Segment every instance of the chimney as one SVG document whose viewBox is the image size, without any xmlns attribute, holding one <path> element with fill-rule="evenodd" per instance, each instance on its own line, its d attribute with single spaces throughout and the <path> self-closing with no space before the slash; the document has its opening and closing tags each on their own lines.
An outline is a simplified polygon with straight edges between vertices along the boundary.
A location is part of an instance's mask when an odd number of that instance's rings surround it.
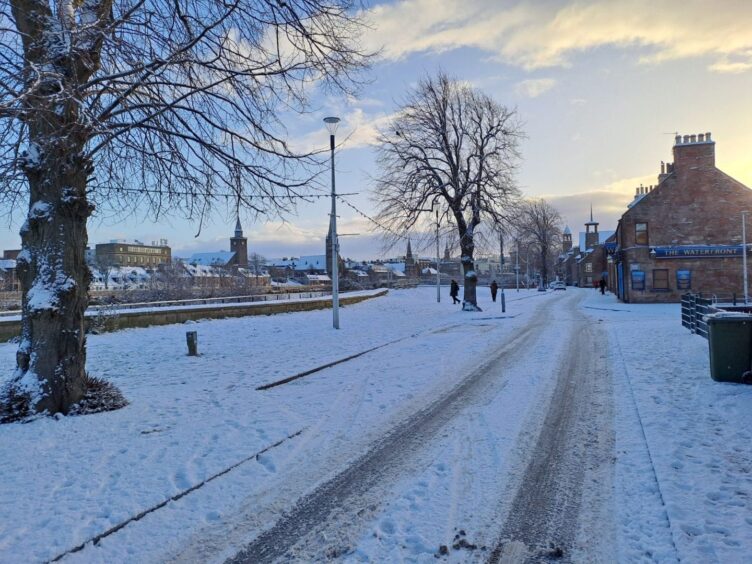
<svg viewBox="0 0 752 564">
<path fill-rule="evenodd" d="M 690 169 L 705 169 L 715 167 L 715 142 L 711 140 L 711 135 L 709 132 L 701 135 L 685 135 L 676 137 L 677 142 L 673 148 L 674 161 L 673 166 L 669 170 L 676 170 L 679 175 Z"/>
</svg>

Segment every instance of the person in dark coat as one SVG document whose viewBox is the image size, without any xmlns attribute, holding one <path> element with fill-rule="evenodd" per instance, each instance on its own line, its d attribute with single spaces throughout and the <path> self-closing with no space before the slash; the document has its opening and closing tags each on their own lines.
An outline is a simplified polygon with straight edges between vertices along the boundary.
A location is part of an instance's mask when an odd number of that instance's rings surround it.
<svg viewBox="0 0 752 564">
<path fill-rule="evenodd" d="M 496 281 L 494 279 L 490 285 L 491 296 L 493 302 L 496 302 L 496 300 L 498 289 L 498 285 Z"/>
<path fill-rule="evenodd" d="M 599 283 L 599 285 L 600 291 L 602 295 L 605 295 L 606 283 L 605 279 L 602 278 Z"/>
<path fill-rule="evenodd" d="M 458 283 L 454 280 L 452 280 L 450 286 L 450 296 L 451 296 L 453 300 L 453 304 L 461 303 L 458 299 L 459 287 Z"/>
</svg>

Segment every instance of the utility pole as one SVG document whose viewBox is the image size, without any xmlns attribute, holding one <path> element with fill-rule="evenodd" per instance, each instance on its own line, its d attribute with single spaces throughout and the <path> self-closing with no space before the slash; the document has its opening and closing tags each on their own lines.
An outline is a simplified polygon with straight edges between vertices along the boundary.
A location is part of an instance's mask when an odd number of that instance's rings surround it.
<svg viewBox="0 0 752 564">
<path fill-rule="evenodd" d="M 338 242 L 336 226 L 336 199 L 335 176 L 335 134 L 341 118 L 336 117 L 325 117 L 324 121 L 330 134 L 331 168 L 331 238 L 332 260 L 331 268 L 332 276 L 332 301 L 333 323 L 334 329 L 340 329 L 339 318 L 338 274 Z"/>
</svg>

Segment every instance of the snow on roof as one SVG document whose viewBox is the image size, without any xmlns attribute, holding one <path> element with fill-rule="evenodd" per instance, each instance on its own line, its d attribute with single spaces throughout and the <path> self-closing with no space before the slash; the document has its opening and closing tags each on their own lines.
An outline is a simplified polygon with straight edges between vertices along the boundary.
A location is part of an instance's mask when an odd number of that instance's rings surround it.
<svg viewBox="0 0 752 564">
<path fill-rule="evenodd" d="M 598 239 L 599 244 L 603 244 L 609 237 L 616 232 L 612 230 L 608 230 L 606 231 L 598 231 L 599 238 Z M 586 240 L 586 232 L 579 232 L 579 247 L 582 252 L 586 250 L 585 244 Z"/>
<path fill-rule="evenodd" d="M 211 266 L 209 265 L 220 266 L 224 266 L 230 263 L 230 261 L 235 257 L 235 252 L 227 251 L 217 251 L 219 252 L 207 253 L 194 253 L 188 260 L 189 264 Z"/>
<path fill-rule="evenodd" d="M 308 280 L 313 281 L 325 282 L 329 282 L 331 280 L 329 276 L 325 275 L 313 274 L 307 274 L 306 276 Z"/>
<path fill-rule="evenodd" d="M 563 232 L 565 234 L 571 234 L 571 231 L 569 226 L 566 226 Z"/>
<path fill-rule="evenodd" d="M 322 255 L 316 255 L 302 256 L 297 258 L 293 257 L 289 259 L 270 259 L 266 265 L 281 268 L 291 267 L 296 271 L 306 271 L 311 269 L 318 270 L 326 270 L 326 254 Z"/>
<path fill-rule="evenodd" d="M 196 277 L 214 277 L 219 276 L 215 269 L 211 266 L 200 264 L 182 263 L 184 268 L 191 276 Z"/>
<path fill-rule="evenodd" d="M 0 269 L 7 270 L 15 269 L 16 267 L 16 260 L 8 259 L 0 259 Z"/>
</svg>

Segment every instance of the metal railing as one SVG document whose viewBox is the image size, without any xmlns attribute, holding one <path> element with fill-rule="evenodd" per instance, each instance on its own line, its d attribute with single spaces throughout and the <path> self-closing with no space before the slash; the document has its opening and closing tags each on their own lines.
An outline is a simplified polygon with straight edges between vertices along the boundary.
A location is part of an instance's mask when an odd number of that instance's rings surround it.
<svg viewBox="0 0 752 564">
<path fill-rule="evenodd" d="M 706 316 L 720 311 L 718 296 L 704 297 L 698 294 L 689 293 L 682 296 L 681 303 L 681 307 L 682 325 L 688 329 L 693 333 L 708 339 L 708 329 Z"/>
</svg>

